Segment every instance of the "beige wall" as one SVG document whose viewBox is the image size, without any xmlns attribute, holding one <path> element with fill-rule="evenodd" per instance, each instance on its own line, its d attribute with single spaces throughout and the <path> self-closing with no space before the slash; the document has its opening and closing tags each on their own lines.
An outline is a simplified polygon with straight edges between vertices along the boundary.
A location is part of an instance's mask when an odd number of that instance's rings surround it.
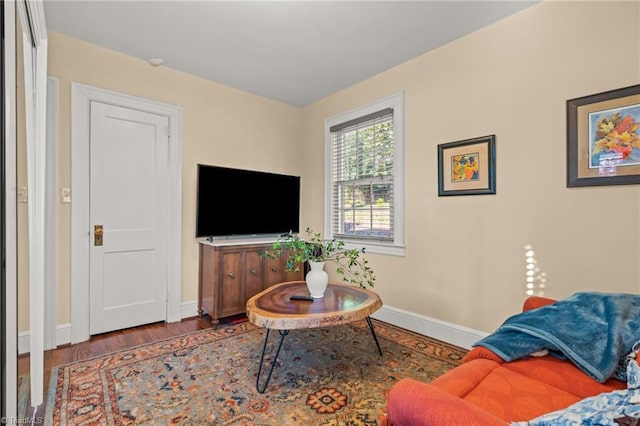
<svg viewBox="0 0 640 426">
<path fill-rule="evenodd" d="M 59 78 L 59 171 L 59 187 L 71 187 L 70 162 L 70 83 L 76 82 L 173 104 L 183 108 L 183 155 L 182 298 L 183 302 L 197 300 L 198 249 L 195 237 L 196 163 L 204 163 L 300 175 L 301 171 L 299 145 L 301 110 L 296 108 L 163 67 L 154 68 L 144 61 L 62 35 L 49 32 L 49 75 Z M 68 323 L 70 318 L 70 204 L 58 204 L 59 230 L 57 309 L 59 324 Z M 19 285 L 20 299 L 20 331 L 28 330 L 28 301 L 26 252 L 21 251 L 20 269 L 22 273 Z"/>
<path fill-rule="evenodd" d="M 566 188 L 566 133 L 565 103 L 568 99 L 640 83 L 640 27 L 638 2 L 545 2 L 304 108 L 304 180 L 307 186 L 303 209 L 308 224 L 321 230 L 323 221 L 321 196 L 310 197 L 312 192 L 322 193 L 323 119 L 402 90 L 405 94 L 406 257 L 368 255 L 378 277 L 377 290 L 387 305 L 488 332 L 521 307 L 525 292 L 524 244 L 533 244 L 538 262 L 549 278 L 547 296 L 564 297 L 581 290 L 636 292 L 640 290 L 639 186 Z M 442 197 L 437 196 L 437 144 L 495 133 L 497 140 L 497 195 Z M 601 30 L 605 16 L 616 16 L 615 25 L 606 24 L 606 32 Z"/>
<path fill-rule="evenodd" d="M 548 296 L 563 297 L 580 290 L 638 292 L 640 288 L 640 188 L 636 186 L 566 188 L 565 103 L 567 99 L 640 83 L 640 3 L 544 2 L 300 110 L 166 68 L 153 68 L 143 61 L 54 33 L 50 33 L 49 74 L 60 78 L 59 129 L 59 186 L 70 186 L 70 81 L 75 81 L 178 105 L 184 108 L 182 301 L 187 302 L 197 299 L 198 249 L 194 239 L 195 163 L 201 162 L 302 175 L 302 225 L 323 228 L 323 123 L 326 118 L 402 90 L 405 94 L 406 257 L 368 255 L 378 275 L 377 290 L 387 305 L 485 331 L 495 328 L 506 316 L 517 311 L 524 297 L 524 244 L 534 244 L 540 266 L 549 276 Z M 437 197 L 437 144 L 495 133 L 497 138 L 497 195 L 484 196 Z M 58 323 L 69 322 L 70 232 L 70 204 L 59 204 L 59 252 Z M 20 280 L 20 330 L 28 330 L 28 307 L 24 282 Z M 615 15 L 617 22 L 602 33 L 603 17 Z"/>
</svg>

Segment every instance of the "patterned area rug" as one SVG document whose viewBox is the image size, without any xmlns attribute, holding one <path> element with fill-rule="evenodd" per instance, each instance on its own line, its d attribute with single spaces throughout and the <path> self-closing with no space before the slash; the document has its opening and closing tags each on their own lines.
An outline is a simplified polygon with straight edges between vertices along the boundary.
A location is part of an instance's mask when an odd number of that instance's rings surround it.
<svg viewBox="0 0 640 426">
<path fill-rule="evenodd" d="M 112 425 L 153 424 L 189 425 L 254 425 L 293 424 L 316 425 L 375 425 L 385 406 L 386 395 L 393 384 L 404 376 L 429 381 L 459 364 L 465 350 L 377 321 L 373 322 L 385 356 L 380 356 L 365 321 L 350 325 L 304 330 L 292 330 L 286 338 L 278 359 L 269 385 L 264 394 L 256 392 L 256 377 L 265 331 L 247 322 L 211 330 L 204 330 L 100 357 L 58 367 L 52 371 L 44 424 L 69 425 L 101 424 Z M 272 332 L 266 353 L 274 353 L 279 334 Z"/>
</svg>

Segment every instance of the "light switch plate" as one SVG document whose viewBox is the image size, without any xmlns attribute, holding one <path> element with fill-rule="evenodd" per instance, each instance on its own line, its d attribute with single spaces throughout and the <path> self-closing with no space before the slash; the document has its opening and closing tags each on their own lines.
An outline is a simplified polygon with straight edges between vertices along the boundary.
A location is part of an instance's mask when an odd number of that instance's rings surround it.
<svg viewBox="0 0 640 426">
<path fill-rule="evenodd" d="M 64 203 L 71 203 L 71 189 L 69 188 L 61 188 L 61 202 Z"/>
</svg>

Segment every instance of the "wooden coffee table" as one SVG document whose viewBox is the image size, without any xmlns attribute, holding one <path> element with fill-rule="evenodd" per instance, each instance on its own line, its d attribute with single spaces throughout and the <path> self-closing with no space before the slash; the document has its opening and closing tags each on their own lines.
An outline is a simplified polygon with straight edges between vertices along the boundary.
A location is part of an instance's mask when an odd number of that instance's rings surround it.
<svg viewBox="0 0 640 426">
<path fill-rule="evenodd" d="M 366 319 L 380 355 L 383 356 L 373 325 L 369 316 L 382 306 L 382 302 L 379 296 L 372 291 L 345 284 L 329 284 L 323 298 L 311 301 L 289 300 L 292 295 L 308 295 L 305 281 L 293 281 L 274 285 L 249 299 L 246 306 L 247 317 L 251 323 L 267 329 L 261 356 L 256 383 L 256 387 L 259 393 L 264 393 L 269 382 L 284 340 L 290 330 L 340 325 Z M 267 377 L 262 387 L 260 381 L 270 329 L 279 330 L 280 340 Z"/>
</svg>

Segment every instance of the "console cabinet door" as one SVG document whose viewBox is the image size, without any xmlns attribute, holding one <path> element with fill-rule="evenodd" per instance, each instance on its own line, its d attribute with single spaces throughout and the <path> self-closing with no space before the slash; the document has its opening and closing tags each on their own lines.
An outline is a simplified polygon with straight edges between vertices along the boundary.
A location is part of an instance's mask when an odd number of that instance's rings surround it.
<svg viewBox="0 0 640 426">
<path fill-rule="evenodd" d="M 199 291 L 199 309 L 198 313 L 201 317 L 205 312 L 213 318 L 218 318 L 218 309 L 219 289 L 215 278 L 217 270 L 217 249 L 208 245 L 200 244 L 200 262 Z"/>
<path fill-rule="evenodd" d="M 272 259 L 266 258 L 265 261 L 265 288 L 281 282 L 282 282 L 282 276 L 283 266 L 280 258 Z"/>
<path fill-rule="evenodd" d="M 244 278 L 244 304 L 246 307 L 246 301 L 254 295 L 262 291 L 265 287 L 264 264 L 264 259 L 260 257 L 258 251 L 248 251 L 245 253 Z"/>
<path fill-rule="evenodd" d="M 296 281 L 304 280 L 304 275 L 303 271 L 304 269 L 304 265 L 299 265 L 299 271 L 296 272 L 295 270 L 287 271 L 287 261 L 289 254 L 288 249 L 281 255 L 282 259 L 283 269 L 281 282 Z"/>
<path fill-rule="evenodd" d="M 302 267 L 300 271 L 287 271 L 287 261 L 289 254 L 286 249 L 278 259 L 266 259 L 266 287 L 279 283 L 291 281 L 299 281 L 303 279 Z"/>
<path fill-rule="evenodd" d="M 233 315 L 244 311 L 245 307 L 244 291 L 242 283 L 242 270 L 241 268 L 242 252 L 232 252 L 222 254 L 221 280 L 220 296 L 218 302 L 220 307 L 219 312 L 219 317 L 223 317 Z"/>
</svg>

